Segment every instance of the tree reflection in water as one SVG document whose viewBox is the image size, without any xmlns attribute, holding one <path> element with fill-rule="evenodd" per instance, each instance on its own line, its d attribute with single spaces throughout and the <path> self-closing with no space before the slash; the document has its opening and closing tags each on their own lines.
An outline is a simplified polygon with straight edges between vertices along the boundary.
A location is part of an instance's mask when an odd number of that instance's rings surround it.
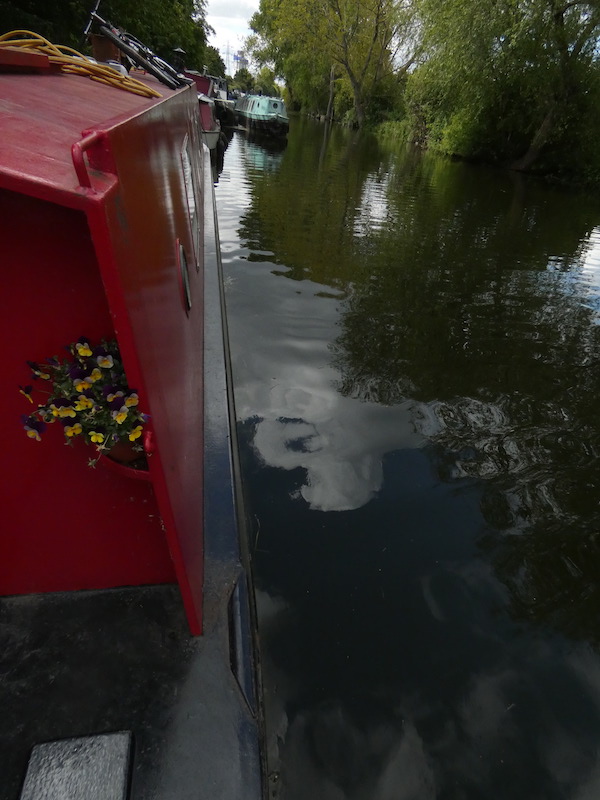
<svg viewBox="0 0 600 800">
<path fill-rule="evenodd" d="M 410 153 L 388 156 L 337 129 L 318 129 L 320 141 L 292 134 L 281 162 L 241 149 L 248 178 L 240 216 L 231 223 L 228 268 L 233 288 L 228 298 L 243 471 L 252 520 L 271 768 L 282 777 L 272 788 L 286 800 L 471 800 L 478 798 L 521 800 L 587 800 L 599 793 L 600 663 L 586 643 L 597 643 L 596 551 L 599 429 L 597 418 L 599 330 L 590 255 L 598 240 L 599 206 L 595 202 L 495 172 Z M 584 640 L 571 647 L 556 631 Z"/>
<path fill-rule="evenodd" d="M 593 300 L 600 285 L 600 269 L 586 269 L 591 251 L 600 249 L 600 231 L 591 227 L 598 211 L 583 203 L 568 207 L 572 215 L 564 216 L 568 195 L 544 190 L 514 177 L 513 196 L 491 191 L 484 203 L 471 200 L 482 193 L 458 185 L 451 166 L 435 162 L 434 191 L 417 193 L 412 178 L 423 175 L 406 160 L 385 187 L 387 217 L 398 220 L 405 214 L 400 240 L 397 227 L 378 230 L 378 248 L 388 256 L 371 263 L 370 279 L 354 284 L 340 323 L 341 333 L 332 347 L 335 364 L 342 374 L 337 388 L 343 395 L 391 405 L 411 398 L 417 401 L 416 428 L 436 445 L 438 473 L 446 482 L 469 476 L 484 481 L 481 509 L 490 529 L 480 541 L 510 593 L 510 611 L 515 617 L 552 625 L 569 636 L 599 642 L 600 556 L 600 419 L 597 412 L 600 394 L 600 309 Z M 463 181 L 478 181 L 477 170 L 462 170 Z M 407 220 L 403 196 L 415 197 Z"/>
</svg>

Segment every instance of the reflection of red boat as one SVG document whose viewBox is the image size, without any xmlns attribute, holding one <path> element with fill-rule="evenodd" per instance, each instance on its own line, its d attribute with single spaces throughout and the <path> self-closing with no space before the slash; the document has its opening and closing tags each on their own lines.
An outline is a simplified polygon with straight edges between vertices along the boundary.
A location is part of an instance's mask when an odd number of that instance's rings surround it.
<svg viewBox="0 0 600 800">
<path fill-rule="evenodd" d="M 124 730 L 134 733 L 132 800 L 150 796 L 259 797 L 261 781 L 248 593 L 238 537 L 228 405 L 226 341 L 219 280 L 220 266 L 210 163 L 202 144 L 194 87 L 171 91 L 147 76 L 143 79 L 160 97 L 144 97 L 76 75 L 59 73 L 44 54 L 0 48 L 0 233 L 3 245 L 3 284 L 0 323 L 4 345 L 0 407 L 3 423 L 3 446 L 0 450 L 0 588 L 2 615 L 0 630 L 0 772 L 7 798 L 17 797 L 32 747 L 40 742 Z M 117 338 L 129 380 L 151 418 L 151 435 L 146 441 L 150 481 L 133 480 L 100 464 L 90 470 L 86 446 L 67 448 L 54 424 L 41 444 L 25 437 L 18 421 L 24 410 L 16 385 L 27 381 L 25 360 L 41 361 L 84 334 L 94 340 Z M 180 595 L 191 632 L 205 636 L 192 639 L 184 627 Z"/>
</svg>

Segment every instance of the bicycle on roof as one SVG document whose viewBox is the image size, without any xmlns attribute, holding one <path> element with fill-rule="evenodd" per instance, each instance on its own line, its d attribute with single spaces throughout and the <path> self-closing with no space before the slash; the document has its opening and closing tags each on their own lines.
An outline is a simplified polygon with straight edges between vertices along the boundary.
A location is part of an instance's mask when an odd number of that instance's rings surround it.
<svg viewBox="0 0 600 800">
<path fill-rule="evenodd" d="M 91 33 L 96 32 L 104 36 L 109 40 L 124 54 L 130 65 L 140 67 L 171 89 L 177 89 L 194 83 L 178 71 L 166 61 L 158 56 L 148 47 L 135 37 L 100 16 L 98 10 L 101 0 L 96 0 L 95 6 L 90 13 L 90 17 L 84 31 L 84 37 L 87 39 Z"/>
</svg>

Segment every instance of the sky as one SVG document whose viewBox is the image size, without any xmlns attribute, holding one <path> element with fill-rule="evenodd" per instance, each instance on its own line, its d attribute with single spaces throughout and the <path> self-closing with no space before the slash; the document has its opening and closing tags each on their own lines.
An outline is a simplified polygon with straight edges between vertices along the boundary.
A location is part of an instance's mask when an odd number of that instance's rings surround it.
<svg viewBox="0 0 600 800">
<path fill-rule="evenodd" d="M 206 17 L 208 23 L 215 29 L 215 34 L 209 37 L 209 44 L 217 48 L 226 64 L 228 74 L 233 74 L 236 70 L 236 65 L 233 59 L 233 55 L 242 48 L 244 39 L 252 33 L 248 27 L 249 20 L 259 6 L 259 0 L 208 0 Z"/>
</svg>

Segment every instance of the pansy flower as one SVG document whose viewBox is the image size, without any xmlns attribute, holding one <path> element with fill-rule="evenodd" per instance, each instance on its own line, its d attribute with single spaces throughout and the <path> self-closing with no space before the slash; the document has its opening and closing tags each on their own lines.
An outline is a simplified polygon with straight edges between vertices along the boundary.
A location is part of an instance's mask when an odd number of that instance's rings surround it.
<svg viewBox="0 0 600 800">
<path fill-rule="evenodd" d="M 47 407 L 51 413 L 55 417 L 59 417 L 59 408 L 67 402 L 67 401 L 55 398 L 50 400 Z"/>
<path fill-rule="evenodd" d="M 75 417 L 76 413 L 74 408 L 69 400 L 63 399 L 54 399 L 50 401 L 49 406 L 48 406 L 53 416 L 62 418 L 69 417 Z"/>
<path fill-rule="evenodd" d="M 67 420 L 63 420 L 62 423 L 64 427 L 64 432 L 67 437 L 71 438 L 75 436 L 80 435 L 83 431 L 82 425 L 77 422 L 72 425 L 71 426 Z"/>
<path fill-rule="evenodd" d="M 41 441 L 41 433 L 43 433 L 46 427 L 44 422 L 35 418 L 36 417 L 24 415 L 21 419 L 25 430 L 28 437 L 36 440 L 37 441 Z"/>
<path fill-rule="evenodd" d="M 70 379 L 74 380 L 81 377 L 85 377 L 86 373 L 79 363 L 73 363 L 68 366 L 67 372 Z"/>
<path fill-rule="evenodd" d="M 75 344 L 75 349 L 78 356 L 82 358 L 92 356 L 92 351 L 86 337 L 81 337 Z"/>
<path fill-rule="evenodd" d="M 90 388 L 93 384 L 89 377 L 84 369 L 77 365 L 72 365 L 69 369 L 69 376 L 73 382 L 73 385 L 76 392 L 81 393 Z"/>
<path fill-rule="evenodd" d="M 132 429 L 133 430 L 129 433 L 129 437 L 128 437 L 130 441 L 134 441 L 139 438 L 142 434 L 143 430 L 143 425 L 139 425 Z"/>
<path fill-rule="evenodd" d="M 122 424 L 125 419 L 127 418 L 128 414 L 128 410 L 126 406 L 122 405 L 120 408 L 116 408 L 111 412 L 111 416 L 118 424 Z"/>
<path fill-rule="evenodd" d="M 33 399 L 31 395 L 33 389 L 34 388 L 30 385 L 23 386 L 19 385 L 19 392 L 23 395 L 28 399 L 30 403 L 33 403 Z"/>
<path fill-rule="evenodd" d="M 19 390 L 34 406 L 32 416 L 23 418 L 27 436 L 38 440 L 46 424 L 58 421 L 62 424 L 67 444 L 75 437 L 84 438 L 101 454 L 115 443 L 128 440 L 138 446 L 144 431 L 144 426 L 149 417 L 139 411 L 140 399 L 137 390 L 128 388 L 116 341 L 103 341 L 96 346 L 83 336 L 65 348 L 71 355 L 66 359 L 59 360 L 56 356 L 43 362 L 42 366 L 36 361 L 27 362 L 33 378 L 49 379 L 51 386 L 47 401 L 36 408 L 31 385 L 19 386 Z M 97 457 L 91 463 L 96 464 Z"/>
<path fill-rule="evenodd" d="M 103 369 L 110 369 L 115 366 L 115 361 L 113 357 L 107 353 L 103 353 L 96 357 L 96 363 Z"/>
<path fill-rule="evenodd" d="M 90 409 L 94 407 L 94 400 L 85 393 L 81 393 L 73 402 L 73 404 L 76 411 L 82 411 Z"/>
<path fill-rule="evenodd" d="M 112 404 L 114 401 L 121 400 L 124 396 L 124 392 L 119 390 L 118 391 L 118 387 L 111 387 L 114 391 L 109 391 L 106 396 L 107 401 Z"/>
<path fill-rule="evenodd" d="M 94 384 L 87 377 L 79 378 L 74 381 L 74 389 L 78 392 L 82 392 L 90 388 Z"/>
<path fill-rule="evenodd" d="M 30 368 L 32 373 L 32 377 L 35 379 L 39 377 L 45 380 L 50 380 L 50 374 L 42 369 L 37 362 L 27 361 L 27 363 Z"/>
</svg>

